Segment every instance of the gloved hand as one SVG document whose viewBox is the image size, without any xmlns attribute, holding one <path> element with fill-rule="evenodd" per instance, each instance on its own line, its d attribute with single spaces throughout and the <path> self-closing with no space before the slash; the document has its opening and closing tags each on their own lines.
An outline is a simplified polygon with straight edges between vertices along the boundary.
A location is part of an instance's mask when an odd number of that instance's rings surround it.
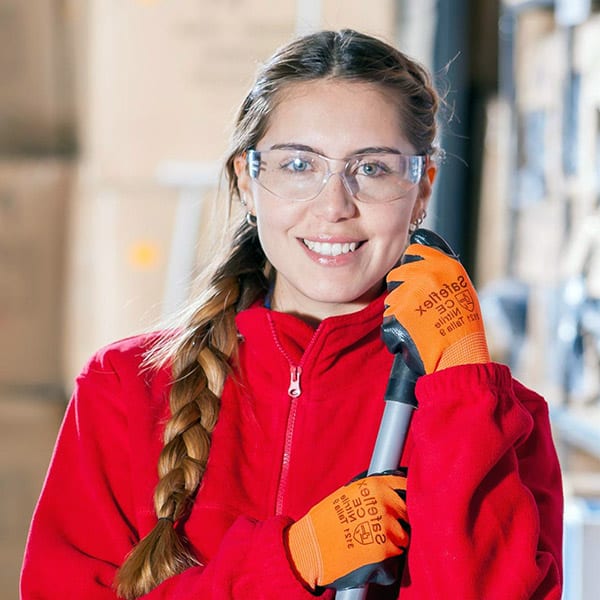
<svg viewBox="0 0 600 600">
<path fill-rule="evenodd" d="M 406 489 L 406 478 L 395 472 L 390 474 L 377 474 L 355 480 L 340 488 L 318 503 L 303 517 L 291 526 L 287 533 L 287 544 L 289 556 L 298 575 L 313 590 L 319 587 L 333 588 L 338 590 L 361 586 L 371 582 L 387 585 L 396 579 L 398 568 L 398 557 L 405 552 L 409 541 L 406 507 L 403 497 Z"/>
<path fill-rule="evenodd" d="M 448 244 L 434 232 L 424 229 L 419 229 L 411 235 L 411 243 L 406 250 L 399 267 L 391 270 L 387 277 L 388 291 L 382 329 L 384 340 L 391 352 L 401 355 L 408 367 L 418 375 L 427 374 L 455 365 L 490 362 L 490 360 L 479 303 L 475 290 L 464 268 Z"/>
</svg>

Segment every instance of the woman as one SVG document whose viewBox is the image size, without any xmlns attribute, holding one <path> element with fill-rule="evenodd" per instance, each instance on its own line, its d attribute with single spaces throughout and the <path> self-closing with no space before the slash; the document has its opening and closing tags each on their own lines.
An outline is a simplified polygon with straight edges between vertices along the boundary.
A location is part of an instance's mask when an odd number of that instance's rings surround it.
<svg viewBox="0 0 600 600">
<path fill-rule="evenodd" d="M 561 585 L 561 482 L 544 400 L 512 379 L 506 367 L 490 363 L 475 291 L 459 262 L 444 248 L 408 243 L 408 236 L 423 221 L 435 174 L 437 96 L 424 69 L 382 41 L 349 30 L 316 33 L 290 43 L 265 64 L 241 107 L 226 168 L 232 201 L 240 201 L 246 215 L 205 293 L 188 309 L 183 325 L 164 334 L 133 337 L 100 350 L 78 379 L 31 528 L 22 575 L 22 598 L 274 598 L 301 599 L 370 581 L 373 598 L 559 598 Z M 387 323 L 396 323 L 400 354 L 418 376 L 416 396 L 418 403 L 401 463 L 408 470 L 351 480 L 367 466 L 383 408 L 382 400 L 393 358 L 380 336 L 385 299 Z M 389 271 L 390 295 L 384 292 Z"/>
</svg>

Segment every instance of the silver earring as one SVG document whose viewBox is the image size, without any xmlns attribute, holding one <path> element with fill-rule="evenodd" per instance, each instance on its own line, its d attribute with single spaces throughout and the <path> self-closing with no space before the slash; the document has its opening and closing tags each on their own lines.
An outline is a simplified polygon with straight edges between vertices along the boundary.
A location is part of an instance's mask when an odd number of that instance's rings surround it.
<svg viewBox="0 0 600 600">
<path fill-rule="evenodd" d="M 242 206 L 246 206 L 247 204 L 247 200 L 246 202 L 245 196 L 243 196 L 240 198 L 240 202 Z"/>
<path fill-rule="evenodd" d="M 257 217 L 250 212 L 246 212 L 246 221 L 248 225 L 252 227 L 256 227 L 257 225 Z"/>
<path fill-rule="evenodd" d="M 426 210 L 423 210 L 420 216 L 412 222 L 410 223 L 409 228 L 409 233 L 414 233 L 414 231 L 420 227 L 424 221 L 427 215 L 427 214 Z"/>
</svg>

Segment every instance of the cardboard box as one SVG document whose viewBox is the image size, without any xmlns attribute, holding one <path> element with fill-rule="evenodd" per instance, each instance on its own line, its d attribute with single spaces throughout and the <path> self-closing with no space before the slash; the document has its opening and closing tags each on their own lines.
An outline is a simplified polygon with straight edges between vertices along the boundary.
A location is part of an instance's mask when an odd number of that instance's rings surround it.
<svg viewBox="0 0 600 600">
<path fill-rule="evenodd" d="M 274 48 L 288 39 L 294 32 L 295 2 L 282 2 L 266 5 L 253 1 L 225 2 L 141 1 L 111 2 L 91 0 L 87 18 L 87 44 L 83 54 L 87 57 L 82 92 L 86 102 L 82 112 L 82 147 L 87 159 L 104 178 L 122 181 L 152 180 L 159 166 L 166 161 L 202 161 L 220 159 L 227 147 L 230 123 L 250 84 L 258 60 L 266 58 Z"/>
<path fill-rule="evenodd" d="M 517 225 L 515 260 L 515 275 L 526 283 L 533 284 L 551 284 L 559 282 L 562 276 L 561 272 L 562 250 L 564 246 L 566 235 L 565 205 L 561 202 L 548 200 L 538 202 L 522 209 L 519 213 Z"/>
<path fill-rule="evenodd" d="M 82 147 L 86 158 L 103 177 L 122 181 L 153 178 L 160 165 L 167 161 L 219 161 L 226 151 L 233 119 L 252 82 L 259 63 L 269 57 L 276 48 L 290 40 L 298 28 L 356 26 L 394 39 L 393 1 L 387 0 L 375 11 L 364 11 L 364 5 L 356 0 L 323 2 L 321 6 L 302 5 L 301 14 L 298 1 L 290 0 L 266 4 L 257 0 L 238 0 L 234 2 L 141 1 L 107 2 L 103 0 L 90 0 L 87 11 L 80 26 L 87 28 L 88 34 L 82 41 L 81 55 L 85 58 L 85 68 L 77 69 L 85 78 L 82 82 Z"/>
<path fill-rule="evenodd" d="M 171 260 L 175 246 L 181 242 L 181 231 L 175 232 L 182 221 L 180 192 L 155 183 L 133 185 L 95 182 L 80 173 L 72 211 L 68 248 L 63 356 L 63 380 L 67 390 L 72 385 L 73 379 L 93 353 L 103 345 L 127 336 L 162 327 L 175 307 L 171 305 L 167 312 L 165 304 L 176 286 L 175 297 L 184 300 L 197 266 L 209 255 L 211 216 L 208 200 L 213 191 L 207 191 L 205 196 L 199 193 L 192 200 L 192 222 L 188 222 L 183 257 L 176 258 L 175 272 Z M 189 195 L 182 200 L 189 206 Z"/>
<path fill-rule="evenodd" d="M 574 48 L 574 65 L 577 71 L 595 76 L 596 78 L 600 78 L 598 71 L 598 61 L 600 58 L 600 13 L 595 13 L 584 23 L 579 26 L 575 29 Z M 596 88 L 596 95 L 600 98 L 600 90 Z"/>
<path fill-rule="evenodd" d="M 478 236 L 475 279 L 478 287 L 484 287 L 485 285 L 508 275 L 511 236 L 510 227 L 510 205 L 507 200 L 510 194 L 510 131 L 511 119 L 510 108 L 507 103 L 498 99 L 489 100 L 486 109 L 486 118 L 483 153 L 480 200 L 479 201 L 479 229 L 483 234 Z"/>
<path fill-rule="evenodd" d="M 71 151 L 74 144 L 75 112 L 74 99 L 73 61 L 70 46 L 69 22 L 65 9 L 65 3 L 58 0 L 37 0 L 33 3 L 20 0 L 0 0 L 0 115 L 0 150 L 1 154 L 64 152 Z"/>
<path fill-rule="evenodd" d="M 563 401 L 564 397 L 563 384 L 563 376 L 565 361 L 564 347 L 557 343 L 557 317 L 561 299 L 562 287 L 552 284 L 537 284 L 530 287 L 528 299 L 526 334 L 523 346 L 520 351 L 520 363 L 513 371 L 514 375 L 526 385 L 544 396 L 551 405 L 556 405 Z"/>
<path fill-rule="evenodd" d="M 397 24 L 397 17 L 396 13 L 402 9 L 398 7 L 398 3 L 391 0 L 378 0 L 376 10 L 366 12 L 364 0 L 321 0 L 320 3 L 311 3 L 315 5 L 320 5 L 320 18 L 315 28 L 331 29 L 352 28 L 376 36 L 381 36 L 394 44 L 395 28 Z M 420 8 L 422 17 L 428 8 L 425 2 L 420 2 Z M 295 5 L 298 12 L 302 3 L 290 2 Z M 310 1 L 303 4 L 311 5 Z M 405 11 L 408 7 L 402 7 Z"/>
<path fill-rule="evenodd" d="M 50 159 L 28 160 L 0 160 L 0 384 L 12 386 L 56 386 L 60 380 L 60 353 L 63 269 L 64 265 L 64 242 L 73 168 L 70 162 Z"/>
<path fill-rule="evenodd" d="M 517 96 L 517 104 L 520 110 L 551 109 L 558 110 L 562 106 L 563 96 L 563 84 L 567 68 L 568 38 L 565 30 L 556 26 L 553 11 L 539 9 L 524 12 L 518 17 L 515 48 L 515 73 Z"/>
<path fill-rule="evenodd" d="M 574 38 L 574 68 L 580 79 L 579 102 L 577 116 L 577 144 L 575 149 L 576 156 L 577 171 L 574 176 L 576 180 L 576 186 L 587 196 L 593 195 L 597 196 L 600 185 L 600 144 L 599 140 L 600 122 L 600 72 L 598 68 L 600 61 L 600 14 L 596 14 L 585 23 L 575 29 Z"/>
</svg>

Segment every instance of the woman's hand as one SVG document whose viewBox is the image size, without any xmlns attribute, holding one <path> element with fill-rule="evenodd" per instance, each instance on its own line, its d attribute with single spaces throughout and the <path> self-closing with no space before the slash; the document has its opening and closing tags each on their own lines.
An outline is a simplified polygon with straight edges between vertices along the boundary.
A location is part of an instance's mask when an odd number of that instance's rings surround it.
<svg viewBox="0 0 600 600">
<path fill-rule="evenodd" d="M 401 261 L 401 265 L 389 272 L 387 279 L 389 293 L 386 299 L 386 309 L 384 313 L 383 338 L 392 353 L 400 353 L 408 366 L 419 375 L 432 373 L 445 368 L 462 364 L 483 363 L 490 361 L 481 312 L 476 292 L 465 270 L 452 250 L 442 238 L 433 232 L 425 229 L 420 229 L 411 235 L 411 241 Z"/>
<path fill-rule="evenodd" d="M 298 575 L 313 590 L 320 587 L 343 589 L 361 586 L 369 582 L 391 584 L 396 579 L 398 568 L 398 557 L 404 553 L 408 545 L 409 539 L 405 499 L 406 477 L 395 472 L 388 474 L 377 474 L 357 479 L 340 488 L 318 503 L 303 517 L 288 529 L 287 542 L 290 559 Z"/>
</svg>

